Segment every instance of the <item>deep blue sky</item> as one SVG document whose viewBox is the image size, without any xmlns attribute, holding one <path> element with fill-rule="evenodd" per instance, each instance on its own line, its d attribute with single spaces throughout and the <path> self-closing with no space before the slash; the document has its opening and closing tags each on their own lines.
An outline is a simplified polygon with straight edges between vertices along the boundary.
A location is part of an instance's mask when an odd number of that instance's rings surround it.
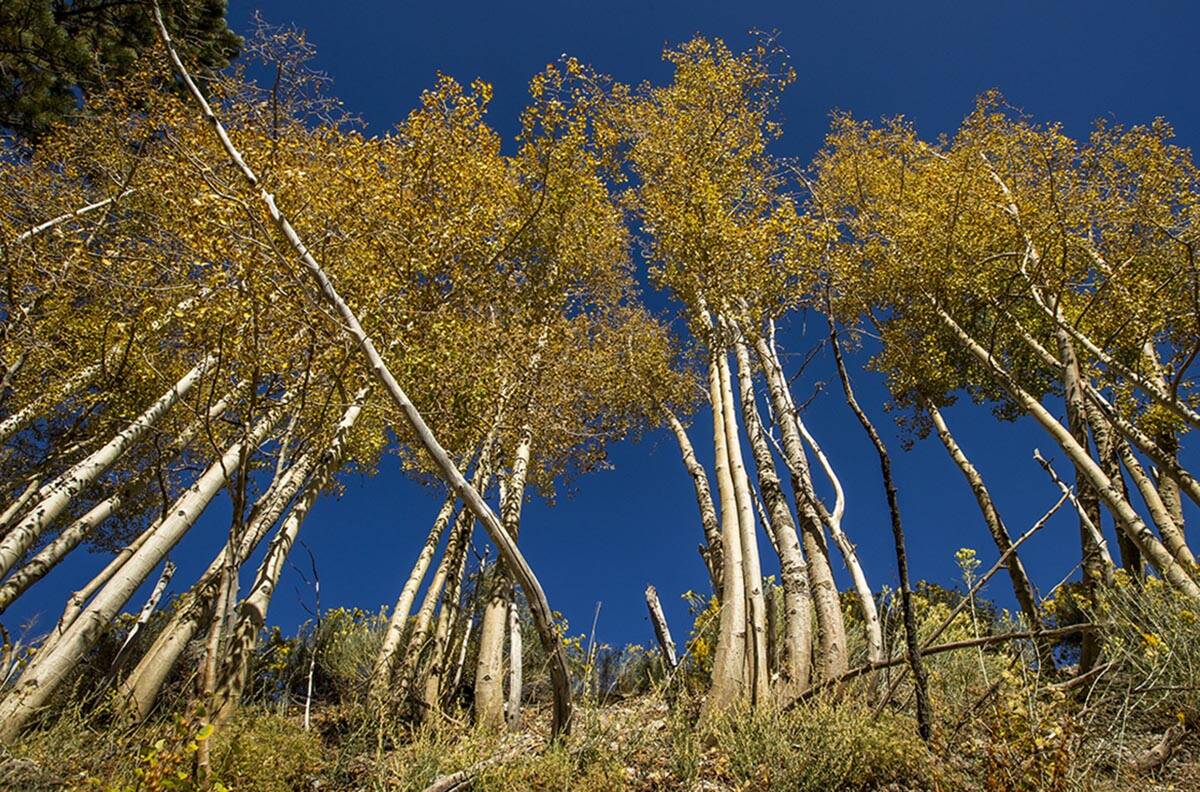
<svg viewBox="0 0 1200 792">
<path fill-rule="evenodd" d="M 1184 2 L 831 3 L 822 8 L 799 3 L 706 2 L 412 3 L 308 0 L 231 0 L 230 26 L 247 33 L 256 8 L 270 21 L 304 27 L 318 50 L 317 66 L 334 77 L 334 92 L 378 134 L 406 116 L 439 69 L 465 82 L 480 76 L 496 88 L 490 122 L 508 138 L 515 134 L 529 76 L 566 52 L 623 81 L 668 79 L 660 51 L 699 32 L 745 46 L 750 30 L 778 30 L 800 76 L 782 104 L 786 132 L 775 151 L 807 159 L 817 150 L 834 108 L 870 118 L 904 113 L 929 137 L 954 129 L 980 92 L 995 87 L 1037 119 L 1062 121 L 1078 137 L 1099 115 L 1134 124 L 1166 116 L 1183 144 L 1200 147 L 1200 106 L 1196 101 L 1198 5 Z M 654 431 L 639 443 L 612 448 L 613 470 L 591 474 L 553 508 L 533 502 L 524 515 L 521 541 L 555 608 L 567 615 L 574 633 L 587 630 L 597 601 L 602 601 L 598 640 L 615 644 L 652 641 L 641 593 L 647 582 L 657 585 L 678 641 L 690 627 L 679 593 L 706 588 L 706 577 L 695 548 L 701 537 L 691 487 L 670 434 Z M 357 605 L 371 609 L 393 601 L 441 498 L 405 480 L 391 458 L 376 477 L 351 479 L 341 500 L 326 499 L 315 508 L 302 533 L 317 557 L 324 606 Z M 952 584 L 958 576 L 953 553 L 962 546 L 976 547 L 986 567 L 996 556 L 970 492 L 935 437 L 903 452 L 877 376 L 858 374 L 859 397 L 892 446 L 914 577 Z M 872 586 L 895 586 L 895 566 L 876 456 L 840 396 L 830 361 L 822 359 L 796 388 L 805 399 L 818 380 L 831 383 L 809 408 L 807 421 L 841 475 L 849 500 L 845 528 L 858 545 Z M 948 421 L 988 481 L 1014 536 L 1027 528 L 1057 496 L 1030 454 L 1039 446 L 1067 476 L 1071 471 L 1048 439 L 1031 421 L 1000 425 L 984 406 L 960 405 L 947 412 Z M 1079 558 L 1076 520 L 1065 512 L 1028 544 L 1023 556 L 1037 584 L 1045 591 L 1066 575 Z M 41 628 L 54 622 L 65 592 L 78 587 L 105 559 L 85 554 L 65 563 L 8 613 L 9 626 L 41 612 Z M 172 589 L 179 592 L 202 570 L 225 539 L 228 498 L 216 505 L 173 555 L 181 568 Z M 270 621 L 290 630 L 305 618 L 297 574 L 288 571 L 272 606 Z M 815 321 L 806 339 L 802 316 L 783 335 L 788 350 L 802 353 L 823 336 L 823 322 Z M 711 433 L 706 415 L 698 417 L 692 437 L 703 457 L 711 456 Z M 1005 605 L 1012 604 L 1006 579 L 996 578 L 988 592 Z M 777 571 L 765 538 L 761 545 L 767 572 Z M 1200 515 L 1190 509 L 1193 542 Z M 838 558 L 835 562 L 843 587 L 849 584 Z M 1193 447 L 1184 461 L 1200 464 Z M 141 607 L 143 590 L 128 608 Z"/>
</svg>

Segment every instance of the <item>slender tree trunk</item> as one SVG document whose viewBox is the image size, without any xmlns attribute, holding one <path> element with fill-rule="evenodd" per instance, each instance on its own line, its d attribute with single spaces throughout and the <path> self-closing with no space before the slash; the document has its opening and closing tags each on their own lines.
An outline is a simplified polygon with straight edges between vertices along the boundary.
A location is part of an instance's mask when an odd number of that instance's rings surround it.
<svg viewBox="0 0 1200 792">
<path fill-rule="evenodd" d="M 421 712 L 422 717 L 439 710 L 450 657 L 450 638 L 462 610 L 462 590 L 465 579 L 468 556 L 466 544 L 456 558 L 457 563 L 446 581 L 442 595 L 430 653 L 429 660 L 419 671 L 421 678 L 418 688 L 423 688 L 425 705 Z"/>
<path fill-rule="evenodd" d="M 239 705 L 248 680 L 250 658 L 256 646 L 259 633 L 265 628 L 268 608 L 291 550 L 294 545 L 303 522 L 322 491 L 333 479 L 343 461 L 347 439 L 362 411 L 369 389 L 365 387 L 358 391 L 340 419 L 330 443 L 313 469 L 301 493 L 271 541 L 248 592 L 240 605 L 225 672 L 217 691 L 218 721 L 226 721 Z"/>
<path fill-rule="evenodd" d="M 1124 500 L 1129 501 L 1129 496 L 1123 475 L 1117 445 L 1121 438 L 1118 432 L 1105 417 L 1093 400 L 1089 399 L 1085 403 L 1088 417 L 1100 464 L 1105 474 L 1119 491 Z M 1122 568 L 1137 581 L 1143 579 L 1144 575 L 1143 563 L 1140 551 L 1130 537 L 1128 529 L 1121 524 L 1119 518 L 1109 509 L 1113 518 Z"/>
<path fill-rule="evenodd" d="M 1116 452 L 1141 495 L 1153 522 L 1158 529 L 1164 545 L 1174 558 L 1187 569 L 1194 569 L 1196 562 L 1195 558 L 1187 543 L 1180 526 L 1176 524 L 1169 507 L 1163 502 L 1160 492 L 1133 453 L 1127 441 L 1122 440 L 1117 443 Z"/>
<path fill-rule="evenodd" d="M 780 561 L 780 569 L 784 600 L 784 630 L 782 676 L 786 688 L 781 692 L 786 698 L 796 695 L 806 687 L 811 674 L 812 625 L 805 566 L 794 519 L 782 488 L 758 409 L 754 391 L 751 362 L 743 338 L 735 341 L 743 419 L 746 428 L 747 438 L 755 459 L 758 483 L 765 507 L 765 515 Z"/>
<path fill-rule="evenodd" d="M 257 176 L 246 163 L 179 58 L 162 18 L 161 10 L 155 1 L 154 12 L 156 25 L 171 62 L 206 119 L 211 124 L 228 157 L 250 186 L 259 190 L 259 197 L 276 227 L 297 254 L 322 297 L 337 313 L 345 325 L 345 330 L 357 343 L 370 369 L 401 412 L 420 443 L 437 465 L 445 479 L 458 494 L 465 506 L 483 525 L 527 595 L 533 619 L 548 658 L 554 701 L 551 732 L 555 737 L 570 730 L 572 704 L 566 655 L 554 622 L 553 612 L 538 580 L 514 542 L 507 536 L 499 519 L 476 489 L 468 483 L 434 435 L 415 406 L 396 380 L 354 313 L 342 298 L 328 276 L 275 203 L 274 196 L 262 187 Z"/>
<path fill-rule="evenodd" d="M 0 543 L 0 575 L 6 575 L 43 532 L 85 487 L 102 475 L 133 445 L 181 398 L 188 393 L 215 359 L 211 355 L 186 374 L 149 408 L 102 447 L 42 488 L 39 493 L 39 501 Z"/>
<path fill-rule="evenodd" d="M 712 669 L 711 689 L 703 705 L 700 719 L 705 720 L 719 716 L 740 704 L 746 693 L 747 632 L 748 626 L 740 528 L 728 454 L 726 450 L 727 441 L 718 362 L 719 351 L 714 348 L 710 352 L 709 377 L 709 397 L 714 429 L 714 470 L 717 486 L 722 533 L 723 585 L 717 638 Z"/>
<path fill-rule="evenodd" d="M 123 504 L 135 499 L 142 490 L 143 476 L 139 476 L 122 487 L 114 494 L 104 499 L 62 531 L 58 536 L 0 585 L 0 613 L 32 586 L 46 575 L 85 539 L 110 517 L 118 512 Z M 187 446 L 199 429 L 203 419 L 198 419 L 181 433 L 168 450 L 172 454 L 177 453 Z M 209 410 L 209 419 L 214 418 L 225 412 L 228 405 L 228 399 L 222 399 Z"/>
<path fill-rule="evenodd" d="M 519 729 L 521 722 L 521 707 L 523 695 L 523 652 L 520 619 L 517 605 L 514 600 L 509 607 L 509 683 L 506 710 L 506 725 L 511 732 Z"/>
<path fill-rule="evenodd" d="M 990 493 L 982 477 L 953 436 L 940 410 L 930 401 L 925 401 L 925 408 L 931 417 L 938 436 L 950 457 L 963 475 L 971 489 L 987 527 L 999 552 L 1005 555 L 1012 547 L 1012 541 L 1007 528 L 1000 516 Z M 1016 599 L 1031 629 L 1039 630 L 1043 627 L 1035 590 L 1016 552 L 1010 552 L 1005 564 Z M 1044 642 L 1038 642 L 1039 659 L 1043 666 L 1053 670 L 1055 665 L 1052 648 Z"/>
<path fill-rule="evenodd" d="M 456 497 L 452 492 L 445 499 L 422 546 L 421 550 L 395 604 L 384 639 L 376 656 L 369 684 L 371 700 L 381 704 L 387 701 L 402 639 L 406 630 L 414 601 L 442 538 L 454 515 Z"/>
<path fill-rule="evenodd" d="M 18 497 L 10 504 L 0 516 L 0 539 L 6 536 L 10 525 L 17 517 L 21 515 L 25 507 L 40 489 L 40 480 L 35 476 L 29 480 L 28 484 Z"/>
<path fill-rule="evenodd" d="M 723 349 L 717 360 L 722 396 L 721 404 L 726 428 L 725 448 L 729 458 L 739 525 L 743 563 L 742 567 L 749 620 L 747 639 L 747 653 L 751 705 L 757 705 L 767 702 L 769 695 L 769 674 L 767 670 L 766 643 L 766 610 L 752 494 L 743 458 L 728 358 Z"/>
<path fill-rule="evenodd" d="M 645 598 L 657 641 L 663 658 L 665 669 L 668 674 L 674 672 L 678 665 L 676 646 L 671 636 L 669 628 L 656 591 L 653 585 L 648 585 L 645 591 Z"/>
<path fill-rule="evenodd" d="M 149 573 L 178 542 L 225 483 L 227 472 L 237 464 L 242 451 L 242 443 L 237 443 L 225 452 L 224 456 L 210 467 L 174 504 L 169 515 L 98 593 L 83 612 L 55 643 L 51 652 L 39 653 L 37 660 L 27 668 L 15 686 L 0 703 L 0 742 L 11 742 L 35 713 L 45 704 L 66 675 L 95 643 L 109 623 Z M 277 421 L 280 414 L 274 411 L 257 423 L 245 442 L 255 447 L 265 439 Z"/>
<path fill-rule="evenodd" d="M 670 410 L 664 408 L 662 412 L 675 435 L 679 445 L 684 465 L 693 482 L 706 544 L 699 547 L 700 554 L 708 570 L 714 594 L 721 598 L 722 568 L 720 527 L 706 472 L 703 466 L 698 460 L 691 442 L 683 425 Z"/>
<path fill-rule="evenodd" d="M 848 660 L 845 629 L 837 590 L 829 560 L 829 553 L 815 494 L 794 407 L 789 396 L 787 383 L 777 357 L 765 338 L 754 339 L 760 365 L 766 378 L 773 408 L 780 431 L 784 456 L 788 465 L 800 526 L 817 629 L 818 654 L 813 663 L 813 683 L 840 677 L 848 667 Z"/>
<path fill-rule="evenodd" d="M 118 684 L 118 698 L 127 715 L 135 721 L 141 721 L 150 713 L 168 676 L 198 632 L 219 613 L 221 591 L 225 590 L 222 578 L 228 563 L 227 556 L 229 547 L 226 543 L 196 582 L 177 602 L 171 617 L 129 675 Z M 278 477 L 256 505 L 247 529 L 236 551 L 239 564 L 251 555 L 300 488 L 316 462 L 316 455 L 310 452 L 300 456 L 295 463 Z"/>
<path fill-rule="evenodd" d="M 846 399 L 877 451 L 890 515 L 897 565 L 908 662 L 915 682 L 916 713 L 920 737 L 927 743 L 932 739 L 932 713 L 928 690 L 928 679 L 922 659 L 909 577 L 907 556 L 896 487 L 893 480 L 890 456 L 883 441 L 872 423 L 855 398 L 850 378 L 841 354 L 834 316 L 830 310 L 827 314 L 832 349 Z"/>
<path fill-rule="evenodd" d="M 955 322 L 943 308 L 936 307 L 937 316 L 961 345 L 984 366 L 993 372 L 1000 383 L 1009 393 L 1051 436 L 1071 459 L 1088 477 L 1100 496 L 1122 523 L 1145 557 L 1169 583 L 1193 600 L 1200 601 L 1200 588 L 1152 533 L 1129 503 L 1085 450 L 1075 441 L 1073 436 L 1046 410 L 1036 398 L 1020 387 L 1008 372 L 989 352 Z"/>
<path fill-rule="evenodd" d="M 474 713 L 476 725 L 486 729 L 497 729 L 504 724 L 503 661 L 504 640 L 509 609 L 512 599 L 512 584 L 503 563 L 498 563 L 494 570 L 490 596 L 482 617 L 474 694 Z M 533 431 L 531 425 L 527 424 L 522 427 L 511 470 L 504 480 L 501 514 L 506 532 L 516 541 L 518 536 L 528 470 L 532 449 Z"/>
</svg>

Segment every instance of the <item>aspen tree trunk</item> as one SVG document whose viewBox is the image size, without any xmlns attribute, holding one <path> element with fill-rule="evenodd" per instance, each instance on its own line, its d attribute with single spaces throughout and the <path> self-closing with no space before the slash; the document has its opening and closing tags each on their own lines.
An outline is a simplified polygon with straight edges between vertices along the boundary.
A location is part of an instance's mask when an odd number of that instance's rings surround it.
<svg viewBox="0 0 1200 792">
<path fill-rule="evenodd" d="M 752 495 L 743 457 L 727 353 L 723 349 L 718 358 L 718 367 L 722 397 L 721 405 L 726 428 L 726 452 L 729 456 L 731 476 L 733 481 L 742 550 L 746 597 L 748 606 L 749 630 L 747 637 L 747 659 L 749 663 L 751 705 L 766 703 L 769 695 L 769 674 L 767 670 L 766 642 L 766 611 Z"/>
<path fill-rule="evenodd" d="M 1117 443 L 1116 450 L 1120 459 L 1141 495 L 1154 524 L 1158 528 L 1163 544 L 1179 563 L 1190 569 L 1195 567 L 1196 560 L 1187 543 L 1180 526 L 1176 524 L 1170 510 L 1162 500 L 1160 492 L 1133 453 L 1127 441 L 1122 440 Z"/>
<path fill-rule="evenodd" d="M 917 723 L 920 737 L 927 743 L 932 739 L 932 713 L 928 690 L 928 679 L 921 653 L 909 577 L 905 537 L 902 526 L 897 493 L 892 473 L 890 456 L 885 445 L 873 424 L 857 402 L 849 375 L 841 353 L 835 321 L 831 310 L 827 310 L 826 316 L 829 327 L 831 344 L 840 380 L 848 403 L 877 451 L 889 510 L 896 557 L 908 663 L 914 678 Z"/>
<path fill-rule="evenodd" d="M 845 496 L 839 479 L 819 444 L 811 434 L 791 403 L 791 394 L 787 394 L 799 432 L 818 460 L 835 491 L 835 505 L 832 512 L 827 511 L 814 493 L 813 504 L 822 520 L 826 524 L 850 574 L 863 614 L 864 626 L 867 642 L 868 658 L 884 659 L 882 626 L 873 594 L 857 555 L 856 548 L 841 526 L 845 505 Z"/>
<path fill-rule="evenodd" d="M 177 602 L 171 617 L 134 668 L 118 685 L 118 698 L 128 717 L 137 722 L 145 719 L 152 709 L 168 676 L 197 633 L 217 616 L 222 591 L 226 591 L 222 577 L 228 563 L 227 554 L 230 546 L 226 542 L 194 585 Z M 238 564 L 250 556 L 302 485 L 317 460 L 312 452 L 303 455 L 275 481 L 259 502 L 236 552 Z"/>
<path fill-rule="evenodd" d="M 35 496 L 40 488 L 40 480 L 34 476 L 18 497 L 5 510 L 0 516 L 0 539 L 6 535 L 11 524 L 22 512 L 31 499 Z"/>
<path fill-rule="evenodd" d="M 710 690 L 701 710 L 701 720 L 708 720 L 732 709 L 743 701 L 746 691 L 747 634 L 748 626 L 741 540 L 736 500 L 726 446 L 727 442 L 718 361 L 719 351 L 710 349 L 709 378 L 709 395 L 714 431 L 714 470 L 717 486 L 722 531 L 723 589 L 720 607 L 717 642 L 715 647 Z"/>
<path fill-rule="evenodd" d="M 438 466 L 443 477 L 458 494 L 465 506 L 482 524 L 527 595 L 535 625 L 548 658 L 554 701 L 552 716 L 552 735 L 569 732 L 572 706 L 567 658 L 554 623 L 553 612 L 538 580 L 516 545 L 506 533 L 499 519 L 476 489 L 463 476 L 399 384 L 351 309 L 342 298 L 324 270 L 312 255 L 288 220 L 278 208 L 273 195 L 263 188 L 257 176 L 246 163 L 181 61 L 163 21 L 161 10 L 156 1 L 153 7 L 156 25 L 171 62 L 206 119 L 212 126 L 229 159 L 251 187 L 259 190 L 259 197 L 276 227 L 296 253 L 323 298 L 342 320 L 346 331 L 357 343 L 370 369 L 401 412 L 420 443 Z"/>
<path fill-rule="evenodd" d="M 369 694 L 372 700 L 378 703 L 386 702 L 401 643 L 418 590 L 425 577 L 443 535 L 450 524 L 456 502 L 456 497 L 452 492 L 445 499 L 422 546 L 421 550 L 395 604 L 384 639 L 376 656 L 369 682 Z"/>
<path fill-rule="evenodd" d="M 56 642 L 51 652 L 40 653 L 36 661 L 27 668 L 15 686 L 0 703 L 0 742 L 10 743 L 55 691 L 65 676 L 95 643 L 103 631 L 149 573 L 178 542 L 225 483 L 227 472 L 235 467 L 242 452 L 242 443 L 237 443 L 228 449 L 174 504 L 169 515 L 98 593 L 84 611 Z M 264 441 L 279 417 L 276 411 L 257 422 L 246 441 L 249 446 L 256 446 Z"/>
<path fill-rule="evenodd" d="M 708 570 L 714 594 L 720 599 L 722 578 L 721 541 L 720 527 L 706 472 L 696 456 L 693 446 L 682 424 L 670 410 L 664 408 L 662 412 L 676 437 L 685 467 L 693 481 L 697 502 L 706 543 L 698 548 Z"/>
<path fill-rule="evenodd" d="M 511 732 L 519 729 L 521 722 L 521 708 L 523 692 L 523 651 L 520 620 L 517 605 L 515 600 L 510 603 L 508 624 L 509 636 L 509 683 L 506 710 L 506 725 Z"/>
<path fill-rule="evenodd" d="M 1129 502 L 1129 494 L 1124 479 L 1116 443 L 1121 439 L 1119 434 L 1092 399 L 1088 398 L 1085 402 L 1088 419 L 1100 464 L 1105 474 L 1119 491 L 1123 499 Z M 1136 580 L 1140 580 L 1144 574 L 1143 563 L 1140 552 L 1130 537 L 1128 529 L 1122 525 L 1118 517 L 1110 510 L 1108 511 L 1113 517 L 1122 567 Z"/>
<path fill-rule="evenodd" d="M 1196 601 L 1200 601 L 1200 588 L 1152 533 L 1129 503 L 1085 450 L 1075 441 L 1073 436 L 1046 410 L 1036 398 L 1020 387 L 1004 367 L 989 352 L 955 322 L 953 318 L 941 307 L 935 306 L 938 317 L 968 352 L 993 373 L 1008 392 L 1051 436 L 1070 458 L 1089 479 L 1101 497 L 1118 518 L 1144 555 L 1161 575 L 1183 594 Z"/>
<path fill-rule="evenodd" d="M 168 559 L 164 564 L 162 571 L 155 586 L 122 644 L 111 666 L 110 674 L 116 673 L 123 665 L 127 656 L 127 652 L 136 637 L 154 613 L 177 567 Z"/>
<path fill-rule="evenodd" d="M 1182 468 L 1174 456 L 1165 452 L 1150 436 L 1124 417 L 1087 379 L 1082 379 L 1082 386 L 1086 396 L 1112 428 L 1134 445 L 1160 468 L 1160 473 L 1170 478 L 1192 500 L 1200 506 L 1200 483 L 1186 469 Z M 1062 363 L 1025 330 L 1018 321 L 1009 315 L 1010 320 L 1027 346 L 1037 354 L 1048 367 L 1061 368 Z M 1123 490 L 1123 483 L 1119 489 Z"/>
<path fill-rule="evenodd" d="M 1034 588 L 1016 552 L 1010 552 L 1013 543 L 1007 528 L 1000 516 L 990 493 L 981 475 L 969 459 L 952 434 L 939 408 L 927 399 L 924 405 L 932 420 L 937 434 L 952 460 L 963 475 L 972 491 L 987 527 L 999 552 L 1008 555 L 1005 564 L 1016 599 L 1032 630 L 1041 630 L 1043 625 Z M 1044 642 L 1038 642 L 1039 659 L 1044 667 L 1055 669 L 1055 663 L 1051 647 Z"/>
<path fill-rule="evenodd" d="M 454 650 L 451 654 L 456 658 L 452 673 L 448 675 L 450 683 L 442 693 L 446 694 L 453 693 L 459 689 L 465 668 L 470 639 L 474 629 L 475 622 L 482 619 L 482 611 L 486 604 L 482 595 L 482 587 L 486 574 L 486 557 L 484 557 L 474 576 L 476 581 L 473 594 L 470 609 L 462 608 L 462 627 L 457 639 Z"/>
<path fill-rule="evenodd" d="M 784 602 L 784 630 L 782 676 L 785 683 L 784 697 L 790 697 L 799 693 L 807 686 L 811 673 L 812 624 L 805 568 L 795 523 L 778 475 L 756 402 L 750 358 L 745 342 L 740 336 L 735 341 L 743 421 L 755 462 L 759 488 L 765 507 L 765 520 L 780 560 L 780 573 Z"/>
<path fill-rule="evenodd" d="M 316 463 L 299 496 L 271 541 L 248 592 L 240 604 L 226 664 L 217 691 L 217 722 L 225 722 L 239 706 L 248 680 L 250 658 L 256 646 L 259 633 L 265 628 L 268 608 L 291 550 L 294 545 L 303 522 L 322 491 L 333 479 L 344 459 L 347 438 L 361 414 L 369 389 L 365 387 L 358 391 L 340 419 L 330 443 Z"/>
<path fill-rule="evenodd" d="M 426 678 L 421 672 L 421 662 L 430 655 L 428 651 L 436 637 L 431 629 L 435 610 L 447 588 L 447 584 L 463 563 L 474 527 L 475 516 L 464 508 L 458 514 L 440 561 L 415 617 L 400 671 L 394 689 L 412 697 L 423 705 Z M 494 439 L 490 434 L 480 451 L 472 481 L 478 491 L 486 491 L 493 475 L 492 459 Z"/>
<path fill-rule="evenodd" d="M 424 692 L 422 715 L 426 715 L 439 709 L 450 656 L 450 637 L 462 609 L 461 594 L 467 567 L 467 547 L 464 543 L 452 574 L 448 576 L 443 591 L 434 632 L 429 662 L 419 671 L 424 678 L 419 686 Z"/>
<path fill-rule="evenodd" d="M 659 645 L 664 662 L 665 668 L 668 674 L 674 672 L 678 665 L 676 646 L 671 636 L 670 631 L 654 585 L 648 585 L 645 591 L 645 598 L 656 639 Z"/>
<path fill-rule="evenodd" d="M 498 563 L 494 569 L 491 594 L 482 617 L 474 692 L 474 715 L 476 725 L 486 729 L 497 729 L 504 724 L 503 660 L 505 631 L 512 594 L 512 582 L 503 563 Z M 522 426 L 511 471 L 504 480 L 504 492 L 501 505 L 501 514 L 506 532 L 517 541 L 533 438 L 532 425 L 526 424 Z"/>
<path fill-rule="evenodd" d="M 181 398 L 188 393 L 215 359 L 210 355 L 188 372 L 150 407 L 102 447 L 46 485 L 39 492 L 39 501 L 0 543 L 0 575 L 6 575 L 44 531 L 85 487 L 104 473 L 134 444 Z"/>
<path fill-rule="evenodd" d="M 764 337 L 754 339 L 760 365 L 767 380 L 768 390 L 780 430 L 784 457 L 788 465 L 800 526 L 809 579 L 809 587 L 817 625 L 818 653 L 813 664 L 813 683 L 839 678 L 849 668 L 844 624 L 837 590 L 829 560 L 829 554 L 820 516 L 815 507 L 816 499 L 797 421 L 795 408 L 790 399 L 781 365 Z"/>
<path fill-rule="evenodd" d="M 0 614 L 34 584 L 47 574 L 97 528 L 118 511 L 123 504 L 137 496 L 142 478 L 138 477 L 120 488 L 116 493 L 104 499 L 62 531 L 58 536 L 0 585 Z M 168 453 L 177 453 L 187 446 L 199 429 L 203 419 L 199 419 L 190 425 L 172 442 Z M 227 399 L 222 399 L 209 410 L 209 418 L 215 418 L 224 412 L 228 405 Z"/>
<path fill-rule="evenodd" d="M 1082 551 L 1083 586 L 1085 595 L 1094 609 L 1097 603 L 1097 588 L 1105 583 L 1110 567 L 1104 563 L 1098 543 L 1083 520 L 1088 519 L 1097 530 L 1101 527 L 1099 496 L 1084 472 L 1076 464 L 1076 499 L 1081 508 L 1079 531 Z M 1082 375 L 1070 337 L 1060 324 L 1056 330 L 1056 339 L 1058 344 L 1068 428 L 1079 447 L 1092 459 L 1089 444 L 1089 430 L 1086 416 L 1085 399 L 1081 384 Z M 1080 662 L 1080 672 L 1088 672 L 1098 660 L 1101 650 L 1098 631 L 1089 631 L 1084 634 Z"/>
<path fill-rule="evenodd" d="M 1159 495 L 1174 523 L 1182 534 L 1186 533 L 1179 483 L 1168 476 L 1162 476 L 1155 470 L 1155 478 L 1159 491 Z M 1164 393 L 1171 393 L 1171 388 L 1166 373 L 1152 342 L 1148 340 L 1143 344 L 1143 355 L 1149 368 L 1153 373 L 1149 379 Z M 1173 461 L 1178 462 L 1179 440 L 1175 431 L 1168 427 L 1155 432 L 1153 439 Z"/>
</svg>

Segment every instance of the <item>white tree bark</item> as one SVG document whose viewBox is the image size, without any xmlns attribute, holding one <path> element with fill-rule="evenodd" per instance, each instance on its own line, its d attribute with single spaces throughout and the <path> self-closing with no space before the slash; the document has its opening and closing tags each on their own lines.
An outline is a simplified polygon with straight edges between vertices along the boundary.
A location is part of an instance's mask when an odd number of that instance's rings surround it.
<svg viewBox="0 0 1200 792">
<path fill-rule="evenodd" d="M 645 591 L 645 598 L 655 635 L 661 651 L 665 667 L 668 674 L 674 672 L 678 665 L 676 646 L 673 640 L 654 585 L 648 585 Z"/>
<path fill-rule="evenodd" d="M 225 484 L 227 471 L 235 469 L 242 451 L 241 442 L 227 450 L 174 504 L 169 515 L 134 553 L 55 643 L 51 651 L 39 654 L 36 661 L 27 668 L 14 687 L 0 703 L 0 742 L 10 743 L 54 692 L 63 679 L 93 645 L 116 614 L 152 570 L 185 534 L 211 500 Z M 278 412 L 273 411 L 257 422 L 246 440 L 249 445 L 256 446 L 264 441 L 279 418 Z"/>
<path fill-rule="evenodd" d="M 706 544 L 700 547 L 700 553 L 707 567 L 714 594 L 721 597 L 722 571 L 720 526 L 705 469 L 698 460 L 691 442 L 683 425 L 671 410 L 663 408 L 663 413 L 677 440 L 685 468 L 692 478 Z"/>
<path fill-rule="evenodd" d="M 0 543 L 0 575 L 6 575 L 41 534 L 67 507 L 75 496 L 90 483 L 103 474 L 165 414 L 181 398 L 199 381 L 205 371 L 216 359 L 208 356 L 188 372 L 152 405 L 102 447 L 44 486 L 39 493 L 39 501 Z"/>
<path fill-rule="evenodd" d="M 340 317 L 349 335 L 356 341 L 369 367 L 406 419 L 421 445 L 432 458 L 451 487 L 484 527 L 526 594 L 540 639 L 547 654 L 555 702 L 552 717 L 552 734 L 569 732 L 571 717 L 571 694 L 567 659 L 554 622 L 553 612 L 539 582 L 515 543 L 506 533 L 499 519 L 476 489 L 465 478 L 435 437 L 418 410 L 398 383 L 353 311 L 342 298 L 321 266 L 312 255 L 288 220 L 278 208 L 272 195 L 260 183 L 257 176 L 246 163 L 179 58 L 156 2 L 154 8 L 156 26 L 173 65 L 205 117 L 211 124 L 229 158 L 251 187 L 259 189 L 259 197 L 279 231 L 296 253 L 324 299 Z"/>
</svg>

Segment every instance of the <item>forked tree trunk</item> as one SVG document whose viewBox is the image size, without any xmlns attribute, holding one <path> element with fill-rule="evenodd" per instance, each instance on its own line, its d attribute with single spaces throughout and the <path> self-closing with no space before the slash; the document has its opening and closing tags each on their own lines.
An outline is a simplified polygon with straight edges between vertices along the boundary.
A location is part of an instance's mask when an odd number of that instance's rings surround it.
<svg viewBox="0 0 1200 792">
<path fill-rule="evenodd" d="M 849 668 L 845 629 L 837 590 L 829 560 L 829 553 L 815 494 L 794 407 L 788 394 L 788 386 L 778 359 L 766 340 L 760 336 L 754 340 L 760 366 L 766 378 L 772 405 L 780 431 L 784 457 L 788 467 L 799 520 L 817 629 L 817 653 L 813 663 L 813 683 L 839 678 Z"/>
<path fill-rule="evenodd" d="M 237 443 L 227 450 L 173 505 L 168 516 L 122 566 L 48 652 L 40 653 L 0 704 L 0 742 L 10 743 L 27 723 L 48 700 L 68 673 L 95 644 L 107 626 L 150 572 L 180 540 L 225 483 L 227 473 L 237 465 L 242 453 L 242 443 Z M 273 412 L 259 420 L 244 442 L 253 448 L 263 442 L 279 418 L 279 412 Z"/>
<path fill-rule="evenodd" d="M 727 352 L 723 349 L 717 360 L 722 396 L 721 404 L 726 430 L 725 448 L 728 455 L 737 511 L 743 561 L 742 566 L 748 615 L 747 650 L 750 701 L 753 706 L 765 703 L 769 696 L 769 673 L 767 669 L 766 610 L 752 494 L 742 454 L 741 442 Z"/>
<path fill-rule="evenodd" d="M 368 366 L 405 418 L 421 446 L 426 450 L 467 509 L 481 522 L 526 594 L 535 626 L 547 655 L 554 700 L 551 732 L 555 736 L 569 731 L 572 713 L 570 682 L 566 655 L 554 622 L 553 612 L 538 580 L 514 542 L 505 532 L 499 519 L 476 488 L 468 483 L 443 447 L 438 442 L 418 410 L 398 383 L 353 311 L 342 298 L 324 270 L 312 255 L 288 220 L 279 209 L 272 195 L 262 186 L 257 176 L 246 163 L 181 61 L 163 21 L 161 10 L 156 1 L 153 8 L 156 25 L 171 62 L 206 119 L 211 125 L 232 164 L 240 171 L 248 184 L 259 191 L 259 197 L 277 229 L 296 253 L 326 303 L 336 312 L 359 347 Z"/>
<path fill-rule="evenodd" d="M 0 576 L 7 574 L 44 531 L 85 487 L 102 475 L 133 445 L 145 435 L 172 406 L 192 389 L 215 359 L 209 356 L 188 372 L 152 405 L 102 447 L 72 467 L 39 491 L 39 501 L 0 543 Z"/>
<path fill-rule="evenodd" d="M 740 337 L 735 341 L 743 422 L 746 427 L 747 439 L 755 459 L 757 478 L 765 509 L 765 521 L 780 561 L 780 573 L 784 601 L 783 650 L 781 674 L 784 687 L 780 692 L 785 699 L 798 694 L 806 688 L 811 674 L 811 654 L 812 638 L 811 607 L 804 561 L 794 520 L 777 472 L 756 402 L 750 358 L 744 340 Z"/>
</svg>

